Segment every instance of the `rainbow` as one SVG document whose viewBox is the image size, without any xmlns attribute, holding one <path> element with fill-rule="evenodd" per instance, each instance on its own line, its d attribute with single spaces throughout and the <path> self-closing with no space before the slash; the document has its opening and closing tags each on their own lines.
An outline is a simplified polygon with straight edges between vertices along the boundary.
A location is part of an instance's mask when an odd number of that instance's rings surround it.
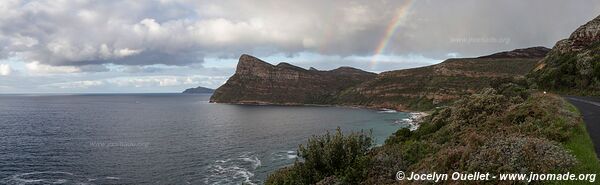
<svg viewBox="0 0 600 185">
<path fill-rule="evenodd" d="M 371 68 L 375 65 L 377 61 L 379 56 L 384 52 L 388 45 L 392 37 L 397 31 L 398 27 L 402 24 L 409 10 L 413 3 L 413 0 L 405 0 L 400 6 L 395 16 L 388 25 L 386 29 L 384 37 L 381 40 L 377 46 L 374 54 L 369 65 L 370 69 Z"/>
</svg>

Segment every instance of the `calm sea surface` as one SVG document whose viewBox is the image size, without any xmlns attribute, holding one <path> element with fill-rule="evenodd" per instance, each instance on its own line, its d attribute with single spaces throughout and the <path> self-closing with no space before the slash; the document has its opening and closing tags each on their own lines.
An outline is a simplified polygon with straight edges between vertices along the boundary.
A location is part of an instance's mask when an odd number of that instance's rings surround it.
<svg viewBox="0 0 600 185">
<path fill-rule="evenodd" d="M 314 134 L 323 134 L 338 127 L 345 131 L 356 131 L 372 129 L 373 135 L 379 144 L 397 129 L 404 126 L 393 122 L 406 118 L 407 113 L 386 113 L 372 110 L 330 107 L 274 106 L 261 106 L 214 104 L 207 103 L 210 95 L 157 94 L 102 94 L 98 95 L 0 95 L 0 184 L 210 184 L 262 184 L 269 172 L 292 163 L 296 157 L 296 148 Z"/>
</svg>

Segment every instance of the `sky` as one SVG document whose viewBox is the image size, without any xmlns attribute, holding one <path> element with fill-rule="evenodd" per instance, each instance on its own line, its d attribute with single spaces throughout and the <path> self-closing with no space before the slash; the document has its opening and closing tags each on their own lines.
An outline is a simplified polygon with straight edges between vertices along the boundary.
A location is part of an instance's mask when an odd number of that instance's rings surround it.
<svg viewBox="0 0 600 185">
<path fill-rule="evenodd" d="M 566 38 L 579 26 L 600 15 L 600 1 L 596 0 L 354 0 L 252 0 L 160 0 L 130 1 L 58 0 L 48 1 L 26 0 L 1 0 L 0 8 L 0 93 L 141 93 L 180 92 L 187 88 L 199 86 L 218 88 L 234 73 L 238 57 L 242 54 L 249 54 L 274 64 L 286 62 L 306 68 L 313 67 L 322 70 L 330 70 L 344 65 L 375 72 L 403 69 L 436 64 L 448 58 L 480 56 L 502 51 L 535 46 L 552 47 L 558 40 Z"/>
</svg>

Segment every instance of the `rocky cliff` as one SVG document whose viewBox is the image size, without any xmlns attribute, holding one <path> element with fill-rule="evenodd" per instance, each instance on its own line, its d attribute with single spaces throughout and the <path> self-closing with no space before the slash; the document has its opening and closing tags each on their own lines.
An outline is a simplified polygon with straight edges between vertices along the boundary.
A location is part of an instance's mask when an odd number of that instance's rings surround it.
<svg viewBox="0 0 600 185">
<path fill-rule="evenodd" d="M 342 67 L 329 71 L 322 71 L 312 68 L 308 70 L 286 63 L 281 63 L 277 65 L 272 65 L 259 59 L 249 55 L 242 55 L 239 60 L 235 74 L 223 85 L 216 90 L 210 100 L 211 102 L 224 103 L 255 104 L 330 104 L 333 97 L 341 91 L 371 79 L 375 78 L 376 74 L 349 67 Z"/>
<path fill-rule="evenodd" d="M 344 91 L 336 99 L 336 103 L 347 105 L 358 105 L 372 107 L 389 108 L 399 110 L 427 110 L 437 106 L 442 106 L 464 95 L 470 94 L 502 82 L 524 79 L 524 75 L 534 68 L 536 63 L 546 54 L 549 49 L 541 47 L 535 47 L 498 53 L 478 58 L 469 58 L 449 59 L 439 64 L 419 68 L 391 71 L 382 73 L 376 78 Z"/>
<path fill-rule="evenodd" d="M 535 47 L 499 53 L 478 58 L 449 59 L 439 64 L 425 67 L 385 72 L 378 75 L 349 67 L 343 67 L 329 71 L 320 71 L 313 68 L 308 70 L 285 63 L 281 63 L 275 66 L 248 55 L 241 55 L 236 72 L 224 85 L 217 89 L 211 98 L 211 102 L 224 103 L 257 104 L 317 104 L 359 106 L 378 108 L 389 108 L 399 110 L 423 110 L 442 105 L 458 98 L 463 95 L 475 92 L 483 88 L 492 86 L 496 82 L 518 79 L 524 79 L 524 75 L 533 69 L 538 61 L 546 54 L 549 49 L 540 47 Z"/>
<path fill-rule="evenodd" d="M 600 95 L 600 16 L 581 26 L 572 33 L 569 38 L 559 41 L 544 59 L 540 61 L 534 71 L 528 76 L 530 81 L 534 83 L 537 88 L 551 91 L 555 91 L 566 94 L 589 95 Z"/>
</svg>

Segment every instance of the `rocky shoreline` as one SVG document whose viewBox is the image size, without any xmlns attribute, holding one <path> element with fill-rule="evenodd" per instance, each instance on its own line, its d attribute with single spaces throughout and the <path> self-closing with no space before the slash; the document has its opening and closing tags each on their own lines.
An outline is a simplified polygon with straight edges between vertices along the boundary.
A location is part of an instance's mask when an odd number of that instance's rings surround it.
<svg viewBox="0 0 600 185">
<path fill-rule="evenodd" d="M 410 112 L 408 118 L 405 118 L 401 120 L 396 120 L 395 123 L 400 124 L 405 124 L 409 125 L 409 130 L 413 131 L 418 129 L 424 118 L 425 117 L 429 115 L 428 113 L 424 112 Z"/>
</svg>

